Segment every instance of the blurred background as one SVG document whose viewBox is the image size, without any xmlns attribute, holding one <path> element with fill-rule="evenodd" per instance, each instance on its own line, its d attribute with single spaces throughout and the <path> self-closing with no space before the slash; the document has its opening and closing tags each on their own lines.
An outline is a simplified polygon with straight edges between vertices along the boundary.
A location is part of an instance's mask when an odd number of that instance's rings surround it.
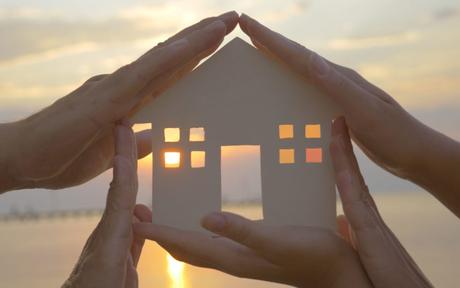
<svg viewBox="0 0 460 288">
<path fill-rule="evenodd" d="M 206 0 L 188 1 L 136 0 L 64 1 L 0 0 L 0 123 L 20 119 L 47 106 L 75 89 L 91 76 L 110 72 L 132 61 L 156 44 L 183 28 L 203 18 L 232 10 L 246 13 L 279 32 L 336 62 L 357 70 L 366 78 L 391 94 L 411 113 L 428 125 L 460 141 L 460 23 L 460 3 L 456 0 L 381 1 L 369 0 L 244 1 L 240 0 L 228 1 Z M 0 281 L 2 287 L 53 287 L 61 285 L 70 272 L 86 239 L 100 217 L 111 176 L 109 171 L 86 184 L 61 191 L 29 190 L 10 192 L 0 196 Z M 358 153 L 359 160 L 370 188 L 387 222 L 436 287 L 456 287 L 460 281 L 460 221 L 422 189 L 394 177 L 372 164 L 362 153 Z M 273 287 L 277 285 L 257 281 L 243 280 L 212 271 L 190 267 L 174 260 L 154 243 L 149 243 L 142 257 L 139 270 L 141 287 Z M 140 164 L 140 189 L 138 201 L 149 205 L 151 201 L 151 158 L 147 157 Z M 250 217 L 254 209 L 248 206 L 235 208 Z M 249 191 L 234 197 L 240 202 L 251 198 Z M 237 28 L 225 41 L 237 36 L 248 40 Z M 250 180 L 240 187 L 257 187 Z M 234 191 L 241 190 L 236 182 Z"/>
</svg>

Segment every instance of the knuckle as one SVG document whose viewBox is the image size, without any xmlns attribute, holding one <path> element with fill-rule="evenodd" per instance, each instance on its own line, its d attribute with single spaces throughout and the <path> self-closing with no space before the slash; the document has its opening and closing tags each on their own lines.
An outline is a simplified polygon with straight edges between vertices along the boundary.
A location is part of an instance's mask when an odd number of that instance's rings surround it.
<svg viewBox="0 0 460 288">
<path fill-rule="evenodd" d="M 164 41 L 161 41 L 157 43 L 156 47 L 160 48 L 167 45 L 168 44 L 168 40 Z"/>
<path fill-rule="evenodd" d="M 104 78 L 105 78 L 106 75 L 104 74 L 99 74 L 94 76 L 93 76 L 88 79 L 84 84 L 90 83 L 91 82 L 98 81 Z"/>
<path fill-rule="evenodd" d="M 341 91 L 349 91 L 349 87 L 350 83 L 349 84 L 349 79 L 344 76 L 340 73 L 333 69 L 332 77 L 330 77 L 331 81 L 331 83 L 335 88 L 336 90 Z"/>
<path fill-rule="evenodd" d="M 300 74 L 303 75 L 310 76 L 311 72 L 310 71 L 311 62 L 310 57 L 311 56 L 307 51 L 305 47 L 304 50 L 302 53 L 298 53 L 301 55 L 295 58 L 297 58 L 296 62 L 300 63 L 300 64 L 298 69 Z"/>
</svg>

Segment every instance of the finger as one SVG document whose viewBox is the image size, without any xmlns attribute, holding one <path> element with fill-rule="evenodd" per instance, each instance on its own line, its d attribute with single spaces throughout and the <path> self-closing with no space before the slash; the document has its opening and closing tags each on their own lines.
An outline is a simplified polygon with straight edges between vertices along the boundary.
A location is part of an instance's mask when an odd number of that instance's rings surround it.
<svg viewBox="0 0 460 288">
<path fill-rule="evenodd" d="M 136 204 L 134 211 L 133 223 L 151 223 L 152 219 L 152 215 L 151 211 L 147 206 L 140 204 Z M 143 247 L 145 242 L 145 238 L 140 236 L 136 234 L 134 234 L 134 238 L 132 247 L 131 252 L 133 259 L 133 260 L 135 267 L 137 267 Z"/>
<path fill-rule="evenodd" d="M 204 52 L 214 47 L 216 48 L 222 41 L 226 31 L 226 26 L 222 21 L 217 20 L 203 28 L 194 32 L 189 35 L 166 46 L 154 49 L 142 56 L 134 62 L 121 68 L 100 82 L 96 88 L 95 93 L 100 93 L 101 97 L 97 101 L 95 106 L 88 115 L 94 121 L 102 124 L 114 121 L 126 115 L 145 95 L 145 89 L 147 85 L 154 86 L 161 85 L 154 79 L 158 78 L 164 81 L 176 73 L 182 66 L 186 65 Z"/>
<path fill-rule="evenodd" d="M 185 64 L 172 76 L 166 76 L 156 82 L 163 82 L 163 85 L 147 86 L 140 94 L 144 93 L 146 96 L 132 110 L 137 111 L 144 105 L 150 101 L 152 97 L 160 94 L 177 81 L 192 70 L 201 60 L 211 54 L 218 46 L 217 44 L 198 54 L 186 64 Z M 193 33 L 203 28 L 217 20 L 221 20 L 226 26 L 226 34 L 230 33 L 235 27 L 237 25 L 239 16 L 236 12 L 232 11 L 216 17 L 207 18 L 194 25 L 191 26 L 181 31 L 164 42 L 160 43 L 155 47 L 151 49 L 148 53 L 151 51 L 170 44 L 181 39 L 189 36 Z"/>
<path fill-rule="evenodd" d="M 152 151 L 152 136 L 151 131 L 149 128 L 148 130 L 144 130 L 136 133 L 135 135 L 137 146 L 138 156 L 137 154 L 137 159 L 141 159 L 145 157 L 151 153 Z"/>
<path fill-rule="evenodd" d="M 256 224 L 252 221 L 235 214 L 226 212 L 215 212 L 207 215 L 203 218 L 201 223 L 204 228 L 219 235 L 226 237 L 243 245 L 255 250 L 259 250 L 262 244 L 267 241 L 266 236 L 260 224 Z"/>
<path fill-rule="evenodd" d="M 205 27 L 213 22 L 217 20 L 221 20 L 225 24 L 226 28 L 226 34 L 229 34 L 236 26 L 238 22 L 239 15 L 234 11 L 230 11 L 220 15 L 216 17 L 211 17 L 204 19 L 197 23 L 193 25 L 182 30 L 162 43 L 158 43 L 158 47 L 161 47 L 183 38 L 192 33 Z"/>
<path fill-rule="evenodd" d="M 131 226 L 132 212 L 134 208 L 136 199 L 138 186 L 136 166 L 137 158 L 135 154 L 136 147 L 134 138 L 134 134 L 131 127 L 122 124 L 117 126 L 115 140 L 115 148 L 116 154 L 114 158 L 113 178 L 107 198 L 106 208 L 104 212 L 104 219 L 106 235 L 107 239 L 115 239 L 129 240 L 128 245 L 131 241 Z"/>
<path fill-rule="evenodd" d="M 243 246 L 224 238 L 214 238 L 200 232 L 186 231 L 160 225 L 139 223 L 134 225 L 134 232 L 142 237 L 156 241 L 178 260 L 202 267 L 217 269 L 226 273 L 240 277 L 256 279 L 261 279 L 269 277 L 274 281 L 280 281 L 281 275 L 281 271 L 274 265 L 268 262 Z"/>
<path fill-rule="evenodd" d="M 257 223 L 238 215 L 227 212 L 215 212 L 207 215 L 203 218 L 201 223 L 204 228 L 212 232 L 230 239 L 247 247 L 255 251 L 259 252 L 272 262 L 276 263 L 276 255 L 282 255 L 287 245 L 284 236 L 283 234 L 280 240 L 281 230 L 277 231 L 270 230 L 270 227 L 262 225 L 263 223 Z"/>
<path fill-rule="evenodd" d="M 320 88 L 337 101 L 342 108 L 349 112 L 355 112 L 363 102 L 370 98 L 366 90 L 362 88 L 354 82 L 350 80 L 326 62 L 323 58 L 299 44 L 269 29 L 243 13 L 239 21 L 242 30 L 275 55 L 289 66 L 295 71 L 313 82 Z"/>
<path fill-rule="evenodd" d="M 259 255 L 268 262 L 278 267 L 288 267 L 297 266 L 301 261 L 305 278 L 312 277 L 317 268 L 322 265 L 328 265 L 329 259 L 334 259 L 342 248 L 349 249 L 344 242 L 332 231 L 315 227 L 285 226 L 271 226 L 254 222 L 234 214 L 225 212 L 223 213 L 213 213 L 204 217 L 201 224 L 207 229 L 217 234 L 228 238 L 247 247 Z"/>
<path fill-rule="evenodd" d="M 187 37 L 191 35 L 195 32 L 218 20 L 222 21 L 225 25 L 226 29 L 226 34 L 230 33 L 235 27 L 237 25 L 239 16 L 235 11 L 231 11 L 216 17 L 212 17 L 204 19 L 198 23 L 187 28 L 181 31 L 164 42 L 160 43 L 155 47 L 151 49 L 148 53 L 153 50 L 158 49 L 176 41 Z M 218 48 L 218 44 L 207 49 L 193 57 L 188 63 L 183 65 L 173 76 L 168 76 L 164 79 L 156 82 L 164 82 L 163 85 L 147 86 L 141 94 L 145 94 L 148 96 L 155 96 L 166 90 L 170 85 L 180 79 L 186 74 L 193 70 L 193 69 L 201 60 L 214 52 Z M 144 105 L 150 101 L 152 97 L 144 97 L 132 110 L 137 111 Z"/>
<path fill-rule="evenodd" d="M 152 213 L 150 209 L 146 206 L 142 204 L 137 204 L 135 207 L 134 211 L 134 215 L 142 222 L 152 222 Z"/>
<path fill-rule="evenodd" d="M 337 136 L 343 135 L 347 135 L 347 137 L 349 137 L 347 124 L 346 123 L 345 117 L 341 116 L 333 120 L 331 130 L 331 137 L 333 138 Z M 356 157 L 351 157 L 350 160 L 352 167 L 353 171 L 359 171 L 359 168 L 358 163 Z M 342 148 L 346 149 L 347 154 L 350 155 L 354 155 L 353 149 L 352 145 L 346 145 Z M 361 172 L 357 173 L 359 178 L 359 182 L 363 187 L 366 185 L 364 179 L 361 174 Z"/>
<path fill-rule="evenodd" d="M 382 285 L 386 287 L 405 286 L 427 284 L 426 279 L 405 250 L 391 231 L 386 225 L 370 200 L 371 196 L 368 192 L 367 187 L 362 185 L 360 173 L 353 164 L 354 158 L 352 151 L 350 139 L 346 133 L 334 136 L 330 147 L 336 178 L 337 186 L 343 205 L 343 209 L 352 228 L 358 252 L 366 270 L 374 283 L 383 283 Z M 388 275 L 397 275 L 394 277 L 388 277 Z"/>
<path fill-rule="evenodd" d="M 138 276 L 136 268 L 136 266 L 134 265 L 132 257 L 129 254 L 127 261 L 126 270 L 125 283 L 124 288 L 138 288 Z"/>
<path fill-rule="evenodd" d="M 203 32 L 217 23 L 223 23 L 218 20 L 213 23 L 200 30 L 194 32 L 182 39 L 188 39 L 191 44 L 190 46 L 196 46 L 190 50 L 196 51 L 192 55 L 181 62 L 179 66 L 157 77 L 152 81 L 138 93 L 136 99 L 142 99 L 134 106 L 133 111 L 136 111 L 140 108 L 139 103 L 144 105 L 150 101 L 152 97 L 145 97 L 148 96 L 155 96 L 164 91 L 179 79 L 186 73 L 192 70 L 200 61 L 202 59 L 213 53 L 219 46 L 223 39 L 224 34 L 219 34 L 220 40 L 208 45 L 203 45 L 201 40 Z M 196 48 L 197 46 L 201 46 L 201 48 Z M 217 32 L 221 33 L 222 29 Z"/>
<path fill-rule="evenodd" d="M 142 251 L 145 241 L 145 239 L 141 237 L 134 235 L 133 240 L 131 247 L 131 253 L 132 263 L 134 267 L 137 267 Z M 133 224 L 135 223 L 139 223 L 141 222 L 139 218 L 134 215 L 133 218 Z"/>
</svg>

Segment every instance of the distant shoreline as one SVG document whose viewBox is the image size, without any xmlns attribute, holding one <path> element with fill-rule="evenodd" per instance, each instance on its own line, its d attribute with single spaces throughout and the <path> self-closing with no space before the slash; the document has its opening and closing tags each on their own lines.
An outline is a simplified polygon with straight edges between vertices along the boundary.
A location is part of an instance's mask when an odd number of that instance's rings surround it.
<svg viewBox="0 0 460 288">
<path fill-rule="evenodd" d="M 79 210 L 56 211 L 46 212 L 31 212 L 13 213 L 9 213 L 4 215 L 0 215 L 0 222 L 26 221 L 37 221 L 45 219 L 64 218 L 75 218 L 88 217 L 99 216 L 103 214 L 103 209 L 83 209 Z"/>
</svg>

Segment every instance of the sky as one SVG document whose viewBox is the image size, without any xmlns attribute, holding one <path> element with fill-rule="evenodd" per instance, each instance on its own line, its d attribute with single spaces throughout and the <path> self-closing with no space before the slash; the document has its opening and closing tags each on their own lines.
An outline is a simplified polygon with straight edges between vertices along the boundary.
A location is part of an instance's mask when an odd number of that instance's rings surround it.
<svg viewBox="0 0 460 288">
<path fill-rule="evenodd" d="M 460 96 L 460 2 L 453 0 L 382 1 L 364 0 L 248 1 L 239 0 L 229 1 L 206 0 L 186 1 L 101 0 L 96 2 L 87 0 L 71 1 L 46 0 L 42 1 L 0 0 L 0 123 L 18 120 L 47 106 L 76 88 L 93 75 L 112 72 L 120 66 L 131 62 L 157 43 L 183 28 L 203 18 L 232 10 L 243 12 L 333 61 L 352 68 L 389 93 L 411 113 L 425 123 L 460 141 Z M 11 208 L 41 210 L 60 208 L 64 209 L 102 207 L 105 195 L 94 190 L 106 191 L 111 175 L 107 173 L 87 184 L 57 192 L 44 190 L 7 193 L 0 198 L 0 213 L 7 213 Z M 357 153 L 370 187 L 379 192 L 398 191 L 420 191 L 416 187 L 393 177 L 368 161 L 362 154 Z M 147 178 L 140 193 L 140 201 L 150 201 Z M 241 31 L 234 31 L 226 40 L 238 36 L 248 40 Z M 149 174 L 147 169 L 140 173 Z"/>
</svg>

